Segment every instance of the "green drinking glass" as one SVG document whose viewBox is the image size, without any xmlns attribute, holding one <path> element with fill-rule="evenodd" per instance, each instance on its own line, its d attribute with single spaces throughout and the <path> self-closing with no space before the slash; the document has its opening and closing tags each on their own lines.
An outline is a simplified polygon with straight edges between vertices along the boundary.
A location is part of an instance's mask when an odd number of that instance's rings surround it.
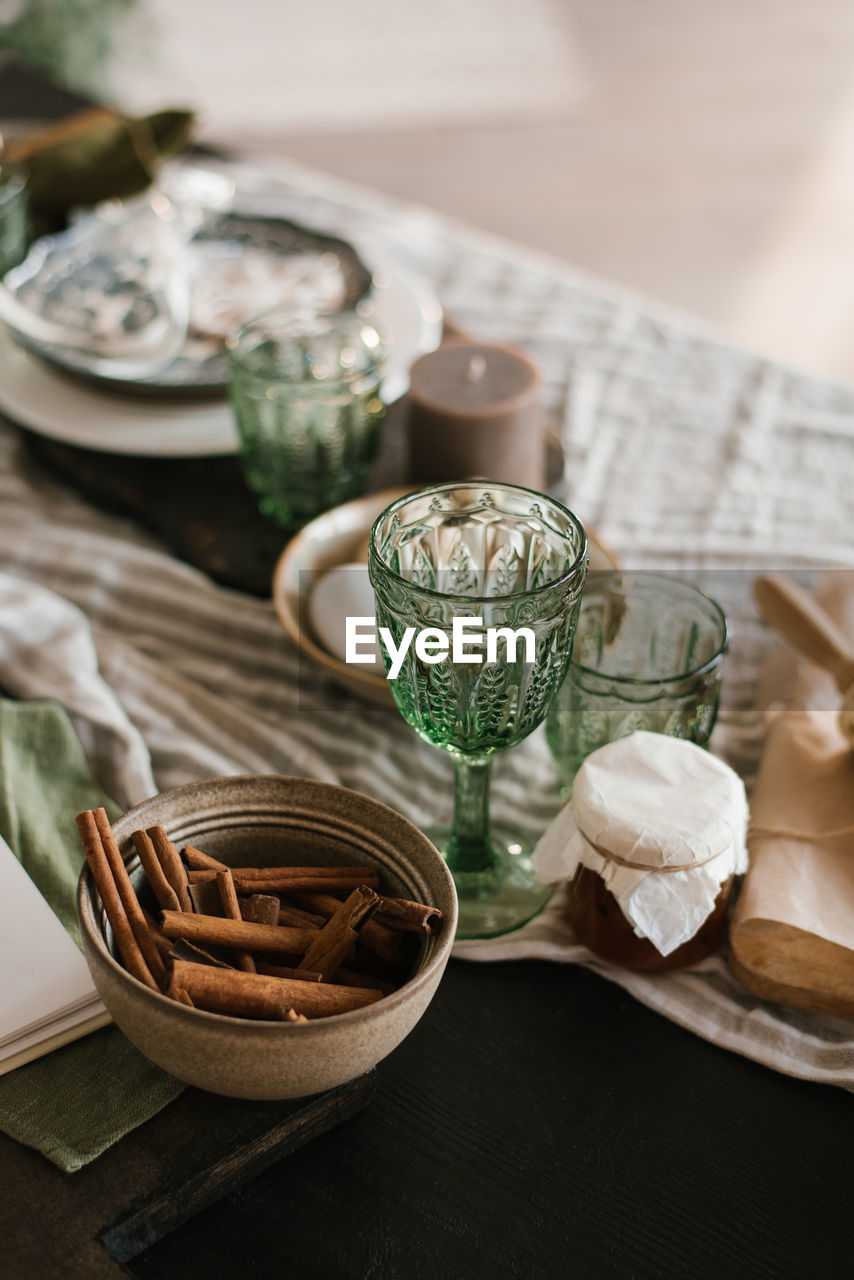
<svg viewBox="0 0 854 1280">
<path fill-rule="evenodd" d="M 299 309 L 271 313 L 252 320 L 225 342 L 229 365 L 229 391 L 238 430 L 241 463 L 247 484 L 256 495 L 261 512 L 285 527 L 297 528 L 325 510 L 356 497 L 365 490 L 378 447 L 385 408 L 380 392 L 384 351 L 378 333 L 356 312 L 319 313 Z"/>
<path fill-rule="evenodd" d="M 574 652 L 563 684 L 549 708 L 546 720 L 546 738 L 557 766 L 564 794 L 569 794 L 576 774 L 586 757 L 601 746 L 641 729 L 687 739 L 701 746 L 707 746 L 717 716 L 723 667 L 728 645 L 726 617 L 718 604 L 695 586 L 654 572 L 608 572 L 590 574 L 581 609 Z"/>
<path fill-rule="evenodd" d="M 0 169 L 0 276 L 21 262 L 26 255 L 29 242 L 30 224 L 27 175 L 25 170 L 15 165 L 1 164 Z"/>
<path fill-rule="evenodd" d="M 455 768 L 454 816 L 451 827 L 427 832 L 446 859 L 455 880 L 460 901 L 459 937 L 490 937 L 517 928 L 538 913 L 548 900 L 550 889 L 536 881 L 525 845 L 514 836 L 492 830 L 489 821 L 490 772 L 494 753 L 523 741 L 541 722 L 569 662 L 587 565 L 587 539 L 581 523 L 566 507 L 543 495 L 511 484 L 440 484 L 399 499 L 380 515 L 372 528 L 369 563 L 381 639 L 385 628 L 393 650 L 403 655 L 397 664 L 386 642 L 381 644 L 392 696 L 405 719 L 425 740 L 451 754 Z"/>
</svg>

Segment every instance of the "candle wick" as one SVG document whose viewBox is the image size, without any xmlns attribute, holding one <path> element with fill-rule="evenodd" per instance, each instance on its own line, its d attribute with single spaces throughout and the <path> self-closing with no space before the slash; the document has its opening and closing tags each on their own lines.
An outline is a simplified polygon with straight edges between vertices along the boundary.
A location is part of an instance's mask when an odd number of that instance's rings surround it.
<svg viewBox="0 0 854 1280">
<path fill-rule="evenodd" d="M 469 382 L 477 383 L 481 381 L 486 371 L 487 362 L 485 356 L 477 354 L 471 357 L 469 363 L 467 374 L 467 378 Z"/>
</svg>

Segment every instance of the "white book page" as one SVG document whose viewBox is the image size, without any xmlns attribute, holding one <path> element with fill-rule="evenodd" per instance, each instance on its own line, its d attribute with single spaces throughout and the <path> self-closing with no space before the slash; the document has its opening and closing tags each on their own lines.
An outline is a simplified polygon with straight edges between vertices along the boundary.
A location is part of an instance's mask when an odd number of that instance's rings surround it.
<svg viewBox="0 0 854 1280">
<path fill-rule="evenodd" d="M 96 992 L 84 958 L 4 840 L 0 837 L 0 1044 L 29 1030 L 44 1026 L 54 1018 L 85 1005 Z"/>
<path fill-rule="evenodd" d="M 58 1012 L 52 1012 L 47 1016 L 7 1036 L 0 1040 L 0 1061 L 9 1052 L 25 1044 L 36 1044 L 46 1036 L 55 1034 L 59 1030 L 68 1028 L 90 1017 L 93 1011 L 100 1011 L 103 1007 L 102 1002 L 93 994 L 82 1001 L 78 1001 Z"/>
<path fill-rule="evenodd" d="M 35 1036 L 24 1037 L 7 1045 L 0 1054 L 0 1076 L 45 1055 L 110 1023 L 110 1016 L 101 1004 L 89 1006 L 97 1011 L 82 1018 L 78 1012 L 71 1020 L 61 1019 L 55 1024 L 51 1024 L 49 1030 L 44 1030 Z"/>
</svg>

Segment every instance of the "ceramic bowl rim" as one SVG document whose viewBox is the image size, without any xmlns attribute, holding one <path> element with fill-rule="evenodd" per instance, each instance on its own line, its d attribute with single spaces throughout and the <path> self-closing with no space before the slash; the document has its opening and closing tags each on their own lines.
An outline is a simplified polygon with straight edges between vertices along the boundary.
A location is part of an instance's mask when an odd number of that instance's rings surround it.
<svg viewBox="0 0 854 1280">
<path fill-rule="evenodd" d="M 440 854 L 416 825 L 380 800 L 341 785 L 294 775 L 264 774 L 240 774 L 189 782 L 147 798 L 121 815 L 115 822 L 124 821 L 146 810 L 154 800 L 160 800 L 217 782 L 254 783 L 271 780 L 288 783 L 294 782 L 328 792 L 332 790 L 354 795 L 388 813 L 411 829 L 432 848 L 451 888 L 453 911 L 443 917 L 442 933 L 437 937 L 434 951 L 401 987 L 369 1005 L 342 1013 L 297 1023 L 257 1019 L 237 1019 L 233 1016 L 185 1006 L 160 991 L 153 990 L 130 973 L 114 956 L 98 923 L 98 909 L 95 904 L 95 886 L 88 864 L 84 862 L 78 881 L 77 894 L 77 912 L 81 931 L 114 973 L 127 982 L 155 1008 L 193 1020 L 196 1024 L 233 1029 L 236 1021 L 248 1025 L 250 1031 L 269 1032 L 273 1027 L 287 1034 L 317 1034 L 316 1028 L 339 1026 L 344 1018 L 353 1022 L 356 1015 L 370 1023 L 408 1002 L 409 998 L 434 979 L 437 966 L 442 972 L 449 957 L 456 933 L 458 904 L 456 892 L 451 874 Z"/>
<path fill-rule="evenodd" d="M 327 511 L 316 517 L 296 533 L 283 550 L 275 564 L 272 581 L 272 598 L 275 611 L 284 630 L 300 651 L 322 666 L 340 680 L 352 681 L 381 696 L 383 701 L 393 706 L 393 698 L 386 676 L 345 663 L 320 645 L 300 624 L 300 617 L 289 608 L 286 586 L 287 580 L 306 542 L 306 537 L 314 525 L 331 514 Z M 416 491 L 406 486 L 396 486 L 362 495 L 330 510 L 341 511 L 351 507 L 354 511 L 369 504 L 374 506 L 379 499 L 386 498 L 380 513 L 396 500 Z M 365 526 L 365 535 L 370 532 L 375 519 L 372 515 Z M 315 571 L 296 565 L 296 573 Z"/>
</svg>

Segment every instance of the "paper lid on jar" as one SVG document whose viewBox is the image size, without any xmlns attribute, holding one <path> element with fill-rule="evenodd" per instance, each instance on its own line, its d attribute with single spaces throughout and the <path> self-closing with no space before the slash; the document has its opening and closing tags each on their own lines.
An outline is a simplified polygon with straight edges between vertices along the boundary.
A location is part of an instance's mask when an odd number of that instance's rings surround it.
<svg viewBox="0 0 854 1280">
<path fill-rule="evenodd" d="M 712 911 L 720 887 L 730 876 L 747 870 L 746 838 L 748 809 L 744 786 L 736 772 L 715 756 L 692 743 L 664 735 L 641 731 L 600 748 L 585 760 L 575 778 L 571 800 L 550 824 L 534 851 L 533 860 L 538 878 L 548 882 L 571 878 L 580 864 L 598 872 L 638 936 L 647 938 L 666 956 L 694 935 Z"/>
<path fill-rule="evenodd" d="M 744 844 L 747 808 L 744 785 L 735 771 L 717 757 L 690 742 L 662 734 L 640 731 L 596 750 L 585 760 L 575 778 L 570 807 L 578 828 L 592 845 L 601 847 L 608 855 L 640 868 L 689 867 L 717 857 L 736 844 Z"/>
</svg>

